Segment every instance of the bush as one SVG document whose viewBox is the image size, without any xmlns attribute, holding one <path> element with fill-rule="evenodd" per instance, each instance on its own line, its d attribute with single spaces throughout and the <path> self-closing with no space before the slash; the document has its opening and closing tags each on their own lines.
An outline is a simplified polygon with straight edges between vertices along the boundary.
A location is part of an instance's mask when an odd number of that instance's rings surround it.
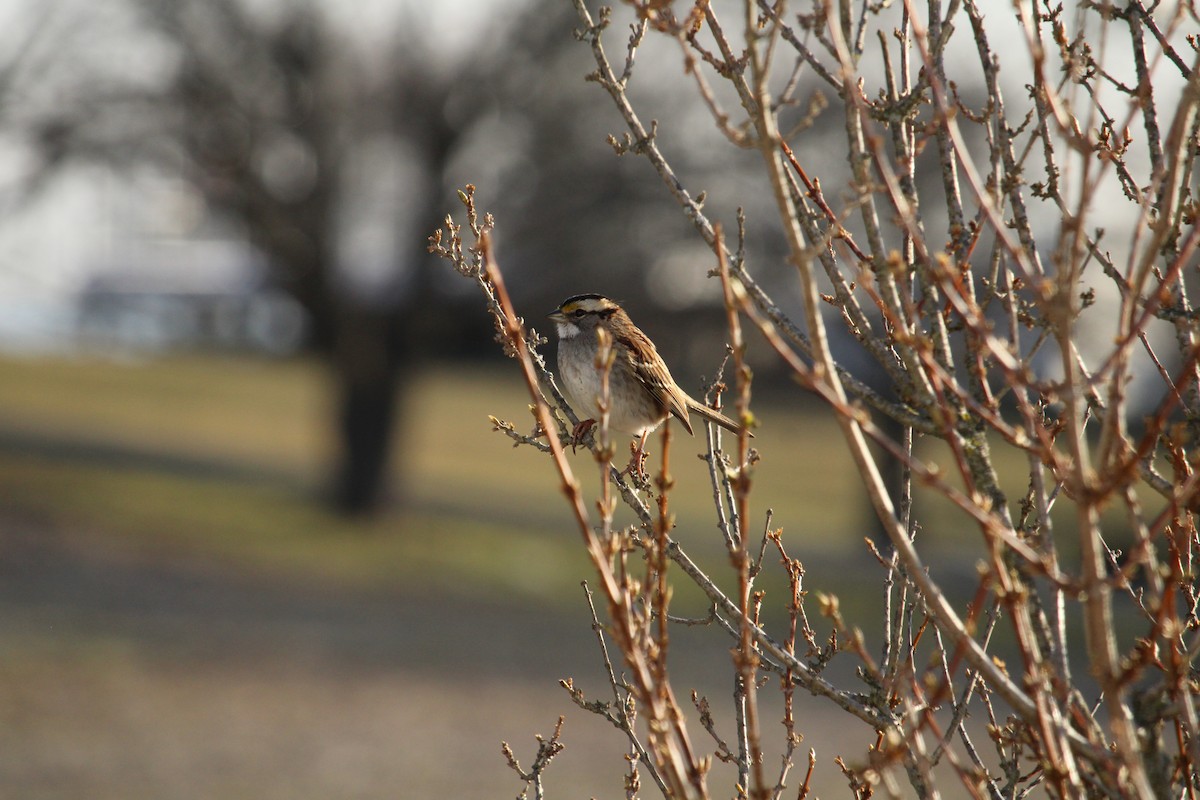
<svg viewBox="0 0 1200 800">
<path fill-rule="evenodd" d="M 498 419 L 495 425 L 515 440 L 549 453 L 597 574 L 600 615 L 620 665 L 604 651 L 615 702 L 590 701 L 568 683 L 574 701 L 611 721 L 631 742 L 627 795 L 636 796 L 646 774 L 665 797 L 709 797 L 713 757 L 735 764 L 737 797 L 780 797 L 791 780 L 805 797 L 813 769 L 792 770 L 801 732 L 791 704 L 798 689 L 825 698 L 872 730 L 862 765 L 837 762 L 856 797 L 908 784 L 923 798 L 954 780 L 976 797 L 1018 797 L 1039 786 L 1052 796 L 1194 797 L 1198 786 L 1196 527 L 1199 411 L 1196 313 L 1188 294 L 1197 273 L 1194 180 L 1200 98 L 1192 6 L 1024 3 L 986 11 L 973 0 L 814 4 L 796 15 L 782 2 L 745 0 L 737 42 L 716 4 L 635 0 L 623 64 L 613 65 L 605 49 L 613 12 L 576 2 L 582 39 L 598 67 L 589 78 L 609 93 L 629 131 L 613 148 L 645 158 L 714 255 L 710 266 L 724 287 L 735 416 L 753 422 L 743 327 L 760 335 L 781 363 L 835 414 L 889 546 L 878 551 L 886 606 L 880 641 L 871 642 L 843 618 L 835 596 L 815 598 L 831 632 L 820 638 L 809 621 L 803 569 L 781 530 L 751 531 L 747 508 L 757 459 L 746 434 L 729 447 L 710 429 L 707 456 L 736 592 L 728 596 L 671 535 L 669 426 L 664 426 L 654 480 L 616 470 L 604 413 L 568 407 L 538 351 L 541 340 L 511 308 L 489 236 L 493 220 L 475 210 L 472 186 L 463 193 L 467 230 L 450 221 L 430 242 L 485 294 L 506 352 L 520 363 L 540 426 L 529 436 Z M 639 69 L 634 56 L 650 45 L 676 48 L 699 103 L 733 147 L 757 149 L 787 263 L 748 264 L 744 215 L 726 233 L 678 176 L 625 90 Z M 672 684 L 667 661 L 672 581 L 693 581 L 711 601 L 710 630 L 730 637 L 738 681 L 731 723 L 716 723 L 703 701 L 687 711 Z M 940 495 L 977 531 L 978 569 L 973 601 L 960 613 L 923 557 L 912 499 Z M 798 132 L 835 118 L 850 179 L 832 196 L 819 181 L 836 160 L 802 159 Z M 593 512 L 562 451 L 581 415 L 602 422 L 588 443 L 597 456 L 602 482 Z M 783 766 L 765 762 L 760 696 L 771 685 L 783 694 Z M 887 389 L 834 359 L 834 336 L 848 337 L 870 356 Z M 768 597 L 755 586 L 767 550 L 780 556 L 790 580 L 787 596 Z M 558 731 L 526 772 L 509 760 L 539 797 Z M 834 656 L 857 660 L 857 686 L 837 686 L 823 675 Z M 796 313 L 763 286 L 793 274 L 801 299 Z M 945 469 L 914 453 L 913 438 L 942 440 L 950 465 Z M 763 607 L 780 602 L 790 622 L 777 632 L 765 629 Z M 995 465 L 1001 451 L 1014 451 L 1028 470 L 1003 477 Z M 617 497 L 636 513 L 639 526 L 614 529 Z M 971 712 L 987 717 L 986 742 L 963 724 Z M 1015 643 L 1012 656 L 999 659 L 991 642 L 1002 633 Z M 901 487 L 885 486 L 886 459 L 900 464 Z M 706 748 L 693 737 L 695 720 L 713 737 Z"/>
</svg>

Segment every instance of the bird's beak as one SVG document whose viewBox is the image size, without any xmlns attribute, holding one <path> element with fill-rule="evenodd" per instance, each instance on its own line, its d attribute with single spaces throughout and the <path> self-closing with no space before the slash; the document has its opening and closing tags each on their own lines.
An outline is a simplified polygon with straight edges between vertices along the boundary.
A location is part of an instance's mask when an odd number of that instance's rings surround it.
<svg viewBox="0 0 1200 800">
<path fill-rule="evenodd" d="M 555 311 L 549 314 L 547 318 L 552 321 L 556 323 L 564 323 L 567 321 L 567 317 L 559 310 L 556 309 Z"/>
</svg>

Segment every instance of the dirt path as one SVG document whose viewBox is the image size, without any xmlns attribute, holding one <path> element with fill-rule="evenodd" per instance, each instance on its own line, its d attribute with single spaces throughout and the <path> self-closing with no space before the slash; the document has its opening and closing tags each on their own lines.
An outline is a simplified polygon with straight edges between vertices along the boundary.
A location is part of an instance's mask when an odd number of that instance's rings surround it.
<svg viewBox="0 0 1200 800">
<path fill-rule="evenodd" d="M 549 732 L 558 714 L 569 706 L 556 680 L 593 663 L 588 627 L 518 609 L 448 599 L 286 584 L 175 553 L 135 551 L 93 535 L 49 529 L 35 520 L 0 521 L 0 798 L 300 798 L 489 797 L 515 795 L 519 787 L 499 757 L 499 741 L 509 739 L 521 754 L 533 752 L 533 732 Z M 600 724 L 576 713 L 568 725 L 568 746 L 554 775 L 585 795 L 612 796 L 619 788 L 617 742 Z"/>
<path fill-rule="evenodd" d="M 508 739 L 526 763 L 536 750 L 533 733 L 549 733 L 559 713 L 566 714 L 565 750 L 549 772 L 550 798 L 621 797 L 622 742 L 607 724 L 572 707 L 556 682 L 570 675 L 594 697 L 604 690 L 595 644 L 582 608 L 562 611 L 469 602 L 451 597 L 298 585 L 169 550 L 148 551 L 85 531 L 59 531 L 39 520 L 0 516 L 0 799 L 257 798 L 486 798 L 517 796 L 520 786 L 499 755 L 499 742 Z M 728 644 L 681 628 L 672 643 L 681 686 L 701 685 L 720 714 L 728 676 L 707 674 Z M 827 758 L 864 746 L 870 737 L 813 699 L 803 702 L 808 728 L 822 732 L 819 751 Z M 841 786 L 831 768 L 820 783 Z"/>
</svg>

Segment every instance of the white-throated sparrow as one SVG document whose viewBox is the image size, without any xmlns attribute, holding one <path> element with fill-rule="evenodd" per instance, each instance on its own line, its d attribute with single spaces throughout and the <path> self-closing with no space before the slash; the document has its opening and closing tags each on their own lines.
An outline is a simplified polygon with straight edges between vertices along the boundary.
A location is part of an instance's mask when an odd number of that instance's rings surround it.
<svg viewBox="0 0 1200 800">
<path fill-rule="evenodd" d="M 671 414 L 693 435 L 689 411 L 736 433 L 741 431 L 741 425 L 692 398 L 678 386 L 653 343 L 630 319 L 626 312 L 615 302 L 599 294 L 580 294 L 566 299 L 549 317 L 555 324 L 559 338 L 558 369 L 567 398 L 578 415 L 584 418 L 598 418 L 601 395 L 601 378 L 596 366 L 597 329 L 604 328 L 611 334 L 614 360 L 609 376 L 609 424 L 612 429 L 642 438 L 635 459 L 642 453 L 646 436 Z M 580 426 L 583 431 L 592 419 L 584 419 Z"/>
</svg>

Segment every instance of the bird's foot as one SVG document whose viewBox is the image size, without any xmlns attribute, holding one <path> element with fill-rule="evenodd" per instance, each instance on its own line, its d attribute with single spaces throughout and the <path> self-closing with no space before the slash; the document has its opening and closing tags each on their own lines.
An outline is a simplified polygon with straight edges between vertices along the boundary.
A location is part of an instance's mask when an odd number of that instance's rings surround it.
<svg viewBox="0 0 1200 800">
<path fill-rule="evenodd" d="M 581 443 L 583 438 L 592 427 L 596 424 L 596 420 L 592 419 L 585 419 L 576 424 L 572 432 L 571 439 L 572 453 L 576 451 L 577 446 Z"/>
<path fill-rule="evenodd" d="M 648 483 L 649 477 L 645 470 L 644 466 L 647 459 L 647 454 L 644 448 L 644 441 L 641 443 L 630 442 L 631 458 L 627 465 L 618 475 L 623 476 L 628 475 L 636 484 L 641 485 Z"/>
</svg>

